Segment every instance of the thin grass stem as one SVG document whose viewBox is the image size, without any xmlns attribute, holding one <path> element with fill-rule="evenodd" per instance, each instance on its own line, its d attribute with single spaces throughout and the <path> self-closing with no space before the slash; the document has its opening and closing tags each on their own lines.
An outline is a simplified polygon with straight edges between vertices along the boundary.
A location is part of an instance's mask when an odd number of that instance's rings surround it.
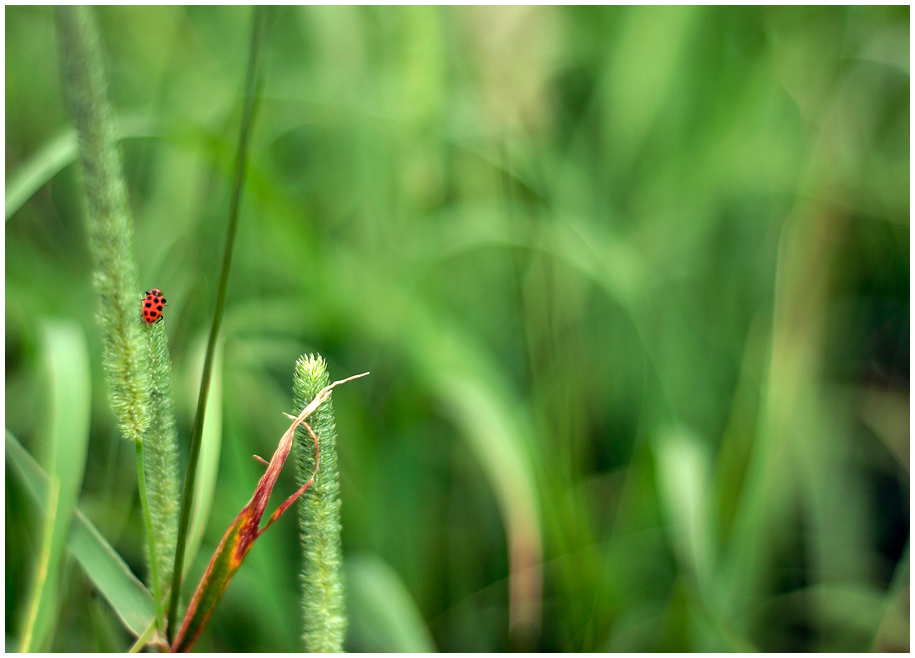
<svg viewBox="0 0 915 658">
<path fill-rule="evenodd" d="M 159 583 L 155 534 L 146 483 L 143 441 L 139 440 L 135 443 L 136 449 L 138 489 L 145 522 L 150 562 L 151 581 L 156 607 L 157 626 L 164 629 L 164 613 L 161 594 L 161 584 Z"/>
<path fill-rule="evenodd" d="M 216 343 L 223 316 L 245 171 L 250 131 L 261 79 L 263 52 L 270 8 L 257 5 L 254 15 L 245 89 L 244 105 L 234 172 L 233 191 L 231 199 L 222 267 L 213 319 L 209 336 L 194 426 L 192 431 L 188 465 L 183 496 L 168 612 L 168 634 L 171 641 L 178 610 L 184 558 L 201 444 L 204 419 Z"/>
</svg>

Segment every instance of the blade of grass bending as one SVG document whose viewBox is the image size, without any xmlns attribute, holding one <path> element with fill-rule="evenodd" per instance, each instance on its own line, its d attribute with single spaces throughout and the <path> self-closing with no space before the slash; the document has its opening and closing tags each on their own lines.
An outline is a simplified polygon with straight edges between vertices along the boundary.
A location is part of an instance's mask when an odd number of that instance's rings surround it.
<svg viewBox="0 0 915 658">
<path fill-rule="evenodd" d="M 76 508 L 69 534 L 68 547 L 87 575 L 130 631 L 139 636 L 153 622 L 155 611 L 153 598 L 123 560 L 85 516 Z M 39 507 L 43 509 L 47 507 L 49 480 L 48 475 L 7 429 L 5 447 L 8 464 L 27 492 Z"/>
<path fill-rule="evenodd" d="M 415 600 L 397 572 L 376 554 L 363 554 L 345 558 L 344 568 L 346 575 L 347 604 L 350 609 L 349 617 L 356 643 L 353 650 L 404 653 L 429 653 L 437 651 L 433 638 Z"/>
<path fill-rule="evenodd" d="M 191 443 L 183 497 L 168 613 L 168 634 L 172 637 L 180 596 L 184 557 L 188 533 L 191 506 L 194 496 L 195 481 L 215 346 L 224 310 L 230 268 L 245 170 L 250 127 L 253 121 L 254 107 L 260 84 L 260 70 L 269 8 L 258 5 L 254 11 L 254 17 L 245 88 L 245 97 L 234 176 L 223 261 L 214 314 L 207 349 L 195 421 L 191 437 Z"/>
<path fill-rule="evenodd" d="M 214 353 L 210 375 L 210 389 L 205 411 L 206 422 L 203 427 L 197 470 L 194 499 L 192 503 L 188 533 L 185 548 L 184 568 L 187 569 L 196 557 L 210 514 L 216 485 L 222 443 L 223 367 L 222 369 L 224 340 L 218 336 Z M 197 366 L 192 373 L 193 381 L 200 381 L 203 371 L 206 346 L 205 337 L 201 336 L 197 346 L 195 359 Z"/>
<path fill-rule="evenodd" d="M 333 387 L 368 374 L 363 373 L 333 383 L 322 389 L 295 419 L 280 441 L 266 471 L 259 481 L 252 497 L 229 527 L 214 554 L 195 592 L 179 631 L 171 647 L 172 652 L 186 652 L 193 646 L 215 607 L 246 556 L 259 536 L 266 531 L 293 502 L 308 489 L 313 482 L 319 462 L 319 447 L 317 434 L 303 421 L 330 397 Z M 291 449 L 296 429 L 300 424 L 304 424 L 313 438 L 316 452 L 315 470 L 311 479 L 285 500 L 261 528 L 260 523 L 276 481 Z"/>
<path fill-rule="evenodd" d="M 39 446 L 39 453 L 50 477 L 47 502 L 44 508 L 46 516 L 39 557 L 22 637 L 21 652 L 38 651 L 44 649 L 53 628 L 56 614 L 59 575 L 71 521 L 82 485 L 88 443 L 91 383 L 85 338 L 80 328 L 72 322 L 47 322 L 42 331 L 44 363 L 50 385 L 48 423 L 43 446 Z"/>
<path fill-rule="evenodd" d="M 45 145 L 11 175 L 6 187 L 5 206 L 5 220 L 7 221 L 43 186 L 67 166 L 77 160 L 78 150 L 76 130 L 70 129 L 58 135 Z M 137 116 L 123 118 L 118 123 L 117 141 L 134 138 L 155 137 L 160 133 L 151 117 Z"/>
<path fill-rule="evenodd" d="M 58 479 L 52 478 L 49 483 L 45 509 L 46 518 L 42 532 L 42 542 L 39 551 L 38 561 L 29 598 L 28 610 L 19 648 L 19 653 L 28 653 L 39 651 L 50 631 L 51 599 L 56 598 L 57 592 L 57 578 L 59 571 L 59 550 L 55 550 L 54 534 L 60 517 L 58 513 L 60 487 Z"/>
</svg>

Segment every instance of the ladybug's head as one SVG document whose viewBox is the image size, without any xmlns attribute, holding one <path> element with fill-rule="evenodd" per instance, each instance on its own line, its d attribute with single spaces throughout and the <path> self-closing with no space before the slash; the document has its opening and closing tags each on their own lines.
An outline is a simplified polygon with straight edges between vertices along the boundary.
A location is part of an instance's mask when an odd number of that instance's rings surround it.
<svg viewBox="0 0 915 658">
<path fill-rule="evenodd" d="M 147 295 L 160 296 L 162 295 L 162 292 L 158 289 L 152 289 L 152 290 L 146 292 Z"/>
</svg>

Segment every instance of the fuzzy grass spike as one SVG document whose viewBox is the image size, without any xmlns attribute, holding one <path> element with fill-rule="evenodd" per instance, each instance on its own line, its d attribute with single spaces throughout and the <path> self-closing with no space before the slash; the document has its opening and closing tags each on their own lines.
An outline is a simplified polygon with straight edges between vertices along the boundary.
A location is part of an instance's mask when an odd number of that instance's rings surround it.
<svg viewBox="0 0 915 658">
<path fill-rule="evenodd" d="M 300 530 L 303 551 L 302 598 L 305 648 L 311 652 L 342 652 L 346 627 L 342 565 L 340 508 L 341 504 L 336 449 L 336 433 L 332 401 L 330 400 L 313 414 L 310 424 L 316 434 L 321 457 L 321 467 L 315 476 L 310 495 L 300 499 Z M 329 381 L 326 364 L 322 357 L 309 356 L 298 359 L 294 379 L 294 402 L 296 409 L 303 408 Z M 315 469 L 315 453 L 309 449 L 310 436 L 300 428 L 296 436 L 298 476 L 301 485 Z"/>
</svg>

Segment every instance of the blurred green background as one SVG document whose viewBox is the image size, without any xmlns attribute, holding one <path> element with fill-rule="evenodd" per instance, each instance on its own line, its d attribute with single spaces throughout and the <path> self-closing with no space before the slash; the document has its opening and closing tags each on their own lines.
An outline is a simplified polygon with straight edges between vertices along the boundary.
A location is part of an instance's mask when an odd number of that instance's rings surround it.
<svg viewBox="0 0 915 658">
<path fill-rule="evenodd" d="M 908 650 L 909 638 L 909 8 L 285 7 L 274 9 L 229 291 L 216 396 L 222 441 L 210 523 L 189 580 L 195 583 L 223 532 L 250 496 L 263 469 L 250 455 L 270 456 L 288 423 L 295 358 L 311 351 L 326 356 L 332 380 L 370 369 L 372 375 L 336 391 L 351 650 L 548 651 Z M 252 15 L 250 7 L 108 7 L 98 7 L 132 208 L 141 287 L 165 290 L 182 456 L 186 453 L 222 254 Z M 6 426 L 33 453 L 41 439 L 48 392 L 41 375 L 40 327 L 45 318 L 69 317 L 86 331 L 92 374 L 91 432 L 80 507 L 142 579 L 146 579 L 133 447 L 119 439 L 102 377 L 80 178 L 61 95 L 53 10 L 47 7 L 6 7 Z M 215 651 L 300 651 L 298 527 L 290 515 L 263 535 L 228 590 L 196 648 Z M 74 562 L 64 569 L 53 650 L 125 650 L 131 639 Z M 15 637 L 34 565 L 42 518 L 12 478 L 6 477 L 6 630 Z M 294 491 L 294 472 L 285 469 L 275 499 Z"/>
</svg>

